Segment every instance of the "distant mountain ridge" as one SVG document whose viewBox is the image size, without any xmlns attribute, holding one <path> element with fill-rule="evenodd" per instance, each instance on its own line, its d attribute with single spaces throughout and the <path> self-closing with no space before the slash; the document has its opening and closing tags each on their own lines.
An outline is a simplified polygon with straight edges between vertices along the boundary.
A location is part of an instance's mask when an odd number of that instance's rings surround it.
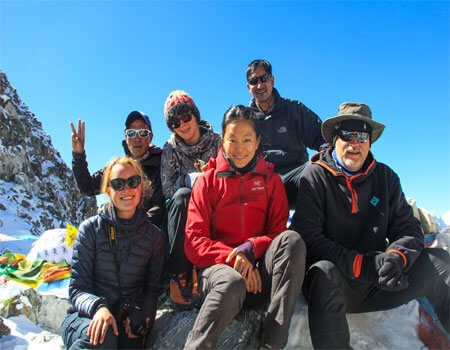
<svg viewBox="0 0 450 350">
<path fill-rule="evenodd" d="M 5 73 L 0 70 L 0 219 L 0 233 L 13 233 L 5 231 L 8 224 L 14 223 L 14 227 L 8 227 L 8 231 L 12 228 L 38 236 L 48 229 L 63 227 L 67 221 L 77 226 L 86 218 L 94 214 L 97 208 L 95 198 L 84 197 L 79 193 L 72 172 L 53 145 L 50 136 L 43 131 L 42 125 L 36 117 L 21 100 L 16 90 L 11 86 Z"/>
</svg>

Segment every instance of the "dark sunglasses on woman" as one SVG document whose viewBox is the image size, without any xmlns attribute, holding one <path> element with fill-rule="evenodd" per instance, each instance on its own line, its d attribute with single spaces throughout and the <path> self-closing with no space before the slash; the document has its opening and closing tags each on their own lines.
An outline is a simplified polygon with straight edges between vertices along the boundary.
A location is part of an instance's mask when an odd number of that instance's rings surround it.
<svg viewBox="0 0 450 350">
<path fill-rule="evenodd" d="M 187 123 L 191 121 L 192 117 L 193 116 L 189 114 L 185 114 L 178 117 L 171 119 L 168 124 L 169 128 L 174 129 L 176 129 L 180 127 L 182 121 L 185 123 Z"/>
<path fill-rule="evenodd" d="M 116 191 L 120 191 L 124 190 L 126 183 L 132 189 L 136 188 L 140 185 L 141 181 L 141 176 L 139 175 L 134 175 L 126 179 L 120 178 L 115 178 L 110 180 L 110 186 Z"/>
</svg>

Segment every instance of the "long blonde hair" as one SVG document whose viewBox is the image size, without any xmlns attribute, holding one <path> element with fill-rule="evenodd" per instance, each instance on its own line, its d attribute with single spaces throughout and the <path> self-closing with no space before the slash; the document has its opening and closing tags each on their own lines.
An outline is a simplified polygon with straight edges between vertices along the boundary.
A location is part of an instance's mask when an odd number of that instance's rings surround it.
<svg viewBox="0 0 450 350">
<path fill-rule="evenodd" d="M 122 165 L 127 165 L 131 166 L 136 173 L 141 176 L 142 182 L 142 188 L 140 201 L 140 205 L 142 205 L 143 199 L 145 195 L 144 194 L 150 189 L 151 185 L 151 181 L 147 177 L 143 171 L 142 167 L 139 162 L 128 156 L 119 157 L 113 158 L 108 162 L 104 170 L 100 189 L 103 194 L 107 194 L 107 188 L 109 186 L 111 179 L 111 174 L 113 166 L 117 164 Z M 106 205 L 111 205 L 112 203 L 110 202 Z"/>
</svg>

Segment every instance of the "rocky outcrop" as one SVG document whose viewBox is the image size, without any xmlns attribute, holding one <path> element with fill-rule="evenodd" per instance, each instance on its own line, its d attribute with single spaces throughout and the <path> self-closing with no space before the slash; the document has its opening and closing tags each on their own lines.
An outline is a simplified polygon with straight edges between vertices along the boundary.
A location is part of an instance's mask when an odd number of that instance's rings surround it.
<svg viewBox="0 0 450 350">
<path fill-rule="evenodd" d="M 182 349 L 184 345 L 189 332 L 192 328 L 199 311 L 196 310 L 177 312 L 169 307 L 160 307 L 158 311 L 150 341 L 147 348 L 158 349 Z M 256 349 L 259 345 L 259 338 L 263 316 L 263 310 L 252 309 L 250 310 L 242 310 L 232 322 L 228 325 L 219 338 L 217 346 L 218 349 Z"/>
<path fill-rule="evenodd" d="M 77 225 L 85 218 L 96 212 L 96 199 L 81 196 L 76 186 L 72 172 L 62 159 L 59 153 L 53 146 L 49 135 L 44 132 L 41 124 L 35 116 L 20 99 L 15 89 L 11 87 L 5 73 L 0 71 L 0 218 L 6 217 L 6 211 L 12 207 L 13 213 L 8 213 L 14 220 L 26 223 L 31 234 L 39 235 L 47 229 L 63 227 L 66 221 Z M 0 219 L 0 228 L 5 223 Z"/>
<path fill-rule="evenodd" d="M 69 304 L 68 299 L 62 298 L 52 295 L 46 295 L 36 292 L 33 288 L 28 288 L 1 305 L 0 310 L 0 315 L 7 318 L 15 316 L 24 315 L 34 323 L 49 331 L 59 334 L 61 324 L 66 315 Z"/>
</svg>

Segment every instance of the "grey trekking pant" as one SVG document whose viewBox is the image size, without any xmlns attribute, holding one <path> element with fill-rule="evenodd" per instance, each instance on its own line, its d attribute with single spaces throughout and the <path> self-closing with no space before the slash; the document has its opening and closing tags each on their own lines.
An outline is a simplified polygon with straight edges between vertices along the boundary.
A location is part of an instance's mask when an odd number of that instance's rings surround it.
<svg viewBox="0 0 450 350">
<path fill-rule="evenodd" d="M 210 349 L 216 347 L 220 334 L 238 313 L 246 300 L 255 305 L 269 301 L 268 311 L 263 326 L 261 344 L 277 348 L 286 346 L 291 318 L 304 279 L 306 250 L 305 245 L 299 234 L 291 230 L 287 230 L 275 237 L 262 258 L 256 264 L 261 276 L 262 284 L 262 292 L 257 294 L 247 293 L 244 278 L 235 270 L 226 264 L 219 264 L 200 270 L 199 277 L 199 289 L 205 298 L 194 325 L 186 340 L 185 349 Z"/>
</svg>

